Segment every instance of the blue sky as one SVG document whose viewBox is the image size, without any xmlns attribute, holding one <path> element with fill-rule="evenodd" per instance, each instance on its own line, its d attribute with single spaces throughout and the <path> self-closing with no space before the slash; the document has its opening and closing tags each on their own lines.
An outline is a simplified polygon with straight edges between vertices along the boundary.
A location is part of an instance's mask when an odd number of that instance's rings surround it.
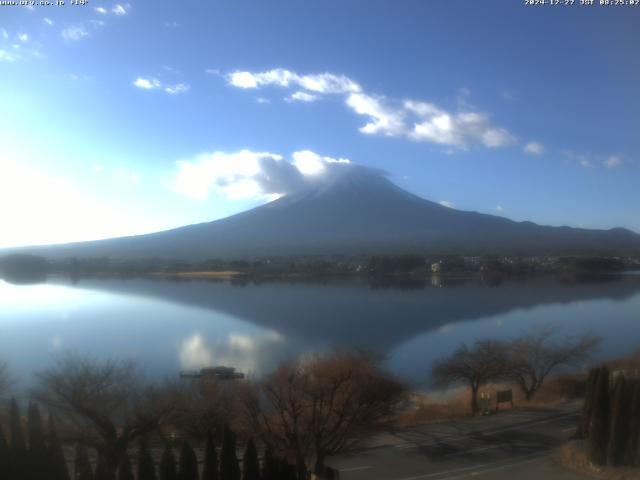
<svg viewBox="0 0 640 480">
<path fill-rule="evenodd" d="M 90 1 L 82 6 L 0 6 L 0 220 L 3 224 L 0 247 L 81 240 L 148 232 L 223 217 L 286 194 L 291 185 L 277 173 L 294 167 L 303 175 L 320 175 L 337 161 L 349 161 L 385 170 L 394 182 L 420 196 L 462 209 L 482 211 L 545 224 L 605 228 L 623 226 L 640 232 L 640 133 L 640 54 L 640 6 L 525 6 L 521 1 L 241 1 Z"/>
</svg>

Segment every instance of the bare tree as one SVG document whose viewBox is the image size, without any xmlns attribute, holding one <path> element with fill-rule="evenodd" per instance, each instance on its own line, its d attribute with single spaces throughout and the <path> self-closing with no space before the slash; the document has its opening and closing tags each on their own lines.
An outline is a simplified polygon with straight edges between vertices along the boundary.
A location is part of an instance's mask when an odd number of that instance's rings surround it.
<svg viewBox="0 0 640 480">
<path fill-rule="evenodd" d="M 577 338 L 566 338 L 560 342 L 554 341 L 553 337 L 556 331 L 552 328 L 544 328 L 539 332 L 521 336 L 509 342 L 508 347 L 508 368 L 506 372 L 506 377 L 514 381 L 523 393 L 526 399 L 530 400 L 542 386 L 548 375 L 554 370 L 563 366 L 578 366 L 584 363 L 597 348 L 601 339 L 588 334 Z"/>
<path fill-rule="evenodd" d="M 236 401 L 235 391 L 236 387 L 235 382 L 211 380 L 207 380 L 206 388 L 199 382 L 184 382 L 165 387 L 167 398 L 174 407 L 168 418 L 168 422 L 184 435 L 199 443 L 204 442 L 210 432 L 221 432 L 224 425 L 229 423 L 229 419 L 234 410 L 233 405 Z"/>
<path fill-rule="evenodd" d="M 69 355 L 59 359 L 52 368 L 37 374 L 38 383 L 33 393 L 35 398 L 61 414 L 62 418 L 71 424 L 75 433 L 73 440 L 96 449 L 107 463 L 111 473 L 115 472 L 120 459 L 132 441 L 157 429 L 172 408 L 156 388 L 142 381 L 134 363 L 127 361 L 112 361 L 100 362 L 84 357 Z"/>
<path fill-rule="evenodd" d="M 0 362 L 0 397 L 10 389 L 12 383 L 12 380 L 7 364 L 1 361 Z"/>
<path fill-rule="evenodd" d="M 239 418 L 244 421 L 253 434 L 259 436 L 279 454 L 296 464 L 299 478 L 303 478 L 308 464 L 313 464 L 316 472 L 323 472 L 325 459 L 329 456 L 349 451 L 362 440 L 383 427 L 404 397 L 405 388 L 399 381 L 382 371 L 375 360 L 363 354 L 334 352 L 330 354 L 318 355 L 293 363 L 284 364 L 274 373 L 258 385 L 249 385 L 241 403 L 243 410 Z"/>
<path fill-rule="evenodd" d="M 479 389 L 482 385 L 499 378 L 505 374 L 507 362 L 507 347 L 503 342 L 492 340 L 483 340 L 474 342 L 473 348 L 469 348 L 466 344 L 462 344 L 450 357 L 435 363 L 432 369 L 432 377 L 437 385 L 445 387 L 453 383 L 463 383 L 468 385 L 471 391 L 471 414 L 476 414 L 478 410 L 477 398 Z"/>
</svg>

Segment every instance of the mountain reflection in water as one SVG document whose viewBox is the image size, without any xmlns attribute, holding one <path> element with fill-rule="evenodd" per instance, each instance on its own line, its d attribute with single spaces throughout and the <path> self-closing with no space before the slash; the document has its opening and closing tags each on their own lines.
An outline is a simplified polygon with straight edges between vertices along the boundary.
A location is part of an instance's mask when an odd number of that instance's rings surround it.
<svg viewBox="0 0 640 480">
<path fill-rule="evenodd" d="M 577 281 L 562 281 L 552 278 L 487 282 L 478 279 L 456 280 L 436 279 L 425 284 L 370 283 L 364 280 L 241 282 L 177 281 L 142 279 L 82 279 L 74 284 L 63 278 L 51 278 L 47 284 L 18 286 L 0 282 L 0 354 L 22 378 L 50 363 L 56 353 L 71 350 L 101 356 L 131 356 L 137 359 L 152 376 L 172 375 L 182 368 L 196 368 L 213 364 L 230 364 L 256 376 L 270 371 L 283 359 L 327 348 L 359 348 L 385 355 L 389 367 L 403 376 L 423 383 L 431 363 L 456 347 L 461 342 L 490 337 L 507 337 L 547 325 L 557 326 L 559 335 L 576 335 L 587 331 L 604 336 L 601 357 L 626 353 L 640 345 L 640 277 L 631 275 Z"/>
</svg>

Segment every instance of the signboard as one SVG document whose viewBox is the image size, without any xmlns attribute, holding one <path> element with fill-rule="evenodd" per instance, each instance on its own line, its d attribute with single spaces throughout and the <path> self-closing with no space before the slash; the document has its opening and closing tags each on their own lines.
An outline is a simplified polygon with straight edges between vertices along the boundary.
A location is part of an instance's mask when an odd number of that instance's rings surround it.
<svg viewBox="0 0 640 480">
<path fill-rule="evenodd" d="M 499 404 L 502 403 L 510 403 L 512 407 L 514 406 L 513 401 L 513 394 L 511 389 L 508 390 L 496 391 L 496 411 L 498 411 Z"/>
</svg>

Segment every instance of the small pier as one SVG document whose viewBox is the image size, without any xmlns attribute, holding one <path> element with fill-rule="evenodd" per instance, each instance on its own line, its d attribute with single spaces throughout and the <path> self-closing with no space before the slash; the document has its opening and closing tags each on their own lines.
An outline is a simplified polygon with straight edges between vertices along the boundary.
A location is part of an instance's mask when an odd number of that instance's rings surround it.
<svg viewBox="0 0 640 480">
<path fill-rule="evenodd" d="M 212 367 L 207 367 L 197 371 L 180 371 L 180 377 L 186 379 L 196 379 L 205 380 L 209 379 L 214 380 L 227 380 L 244 379 L 245 373 L 237 372 L 235 367 L 219 366 Z"/>
</svg>

